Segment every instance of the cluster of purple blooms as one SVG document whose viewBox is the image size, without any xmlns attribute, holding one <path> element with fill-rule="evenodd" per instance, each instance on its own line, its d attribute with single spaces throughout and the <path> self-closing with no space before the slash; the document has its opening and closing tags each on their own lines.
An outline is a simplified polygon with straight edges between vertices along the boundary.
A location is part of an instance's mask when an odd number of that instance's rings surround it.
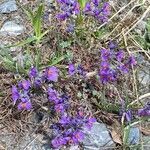
<svg viewBox="0 0 150 150">
<path fill-rule="evenodd" d="M 136 61 L 134 57 L 135 56 L 131 56 L 127 58 L 126 59 L 125 54 L 122 49 L 121 51 L 120 49 L 118 52 L 117 45 L 112 42 L 110 42 L 108 46 L 108 49 L 102 49 L 100 50 L 101 56 L 101 61 L 99 74 L 101 82 L 104 84 L 108 83 L 109 82 L 113 82 L 117 80 L 119 76 L 121 76 L 123 74 L 127 74 L 132 67 L 136 65 Z"/>
<path fill-rule="evenodd" d="M 122 100 L 121 99 L 122 104 L 121 102 L 121 108 L 120 115 L 123 116 L 124 116 L 125 121 L 129 123 L 133 120 L 133 115 L 134 117 L 133 112 L 131 109 L 126 109 L 125 104 L 126 103 Z M 150 104 L 148 103 L 142 108 L 138 109 L 137 113 L 135 114 L 139 117 L 145 117 L 150 116 Z"/>
<path fill-rule="evenodd" d="M 78 144 L 83 140 L 84 136 L 84 134 L 82 130 L 80 129 L 84 126 L 85 126 L 89 129 L 91 128 L 93 123 L 96 121 L 95 118 L 88 117 L 85 117 L 83 111 L 79 111 L 76 116 L 73 116 L 68 113 L 69 104 L 68 101 L 68 96 L 64 95 L 60 95 L 57 91 L 51 88 L 49 88 L 48 93 L 48 98 L 51 103 L 52 103 L 51 108 L 52 106 L 51 110 L 54 110 L 57 114 L 59 117 L 58 122 L 54 123 L 51 127 L 51 128 L 53 131 L 53 138 L 51 142 L 52 147 L 55 148 L 60 148 L 65 145 L 73 145 Z"/>
<path fill-rule="evenodd" d="M 86 5 L 84 9 L 84 13 L 88 15 L 90 15 L 97 19 L 98 21 L 103 22 L 101 23 L 107 22 L 109 16 L 111 11 L 110 10 L 110 6 L 108 2 L 103 2 L 100 0 L 90 0 L 90 1 L 86 3 Z"/>
<path fill-rule="evenodd" d="M 50 103 L 50 108 L 51 112 L 56 113 L 58 118 L 59 118 L 57 123 L 54 123 L 51 127 L 53 131 L 53 138 L 51 142 L 51 146 L 54 148 L 59 148 L 65 145 L 79 144 L 83 139 L 84 138 L 84 134 L 81 128 L 85 126 L 89 129 L 90 129 L 95 121 L 96 121 L 95 118 L 89 117 L 85 117 L 84 113 L 80 110 L 75 116 L 71 115 L 68 110 L 69 106 L 69 97 L 65 94 L 61 94 L 53 88 L 49 87 L 47 91 L 47 96 Z M 18 110 L 28 110 L 32 109 L 32 105 L 31 100 L 33 89 L 39 89 L 42 87 L 43 83 L 56 82 L 58 81 L 59 71 L 56 67 L 52 66 L 47 68 L 41 73 L 34 67 L 31 68 L 28 75 L 30 79 L 24 79 L 21 81 L 16 85 L 12 86 L 12 97 L 14 104 L 18 104 Z M 68 68 L 69 68 L 68 72 L 70 76 L 71 76 L 77 73 L 81 75 L 85 74 L 84 73 L 83 69 L 79 64 L 76 68 L 74 64 L 70 64 Z"/>
<path fill-rule="evenodd" d="M 83 76 L 87 75 L 86 74 L 86 71 L 84 69 L 81 65 L 75 66 L 75 64 L 71 63 L 70 63 L 68 67 L 68 72 L 70 76 L 76 75 L 77 74 Z"/>
<path fill-rule="evenodd" d="M 82 10 L 81 10 L 80 5 L 78 1 L 79 0 L 57 0 L 58 3 L 60 7 L 60 12 L 57 16 L 58 19 L 61 20 L 65 20 L 75 15 L 81 14 L 81 11 L 83 15 L 87 15 L 92 16 L 101 22 L 106 22 L 108 19 L 109 14 L 110 16 L 110 7 L 109 3 L 105 2 L 103 2 L 100 0 L 89 0 L 86 4 L 84 9 Z"/>
<path fill-rule="evenodd" d="M 24 79 L 21 81 L 19 81 L 17 85 L 13 85 L 12 88 L 12 99 L 15 105 L 17 102 L 18 108 L 18 110 L 28 110 L 32 109 L 31 97 L 32 93 L 32 89 L 35 88 L 37 88 L 36 89 L 41 87 L 42 83 L 47 82 L 45 81 L 49 81 L 56 82 L 58 79 L 58 69 L 56 67 L 52 66 L 47 68 L 46 69 L 43 74 L 40 74 L 36 68 L 34 67 L 30 69 L 29 74 L 29 79 Z"/>
</svg>

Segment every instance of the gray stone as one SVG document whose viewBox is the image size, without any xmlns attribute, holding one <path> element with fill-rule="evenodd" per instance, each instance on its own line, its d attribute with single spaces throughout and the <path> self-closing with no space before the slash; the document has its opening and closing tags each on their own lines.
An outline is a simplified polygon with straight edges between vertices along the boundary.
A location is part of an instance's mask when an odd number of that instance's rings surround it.
<svg viewBox="0 0 150 150">
<path fill-rule="evenodd" d="M 24 28 L 25 29 L 23 25 L 20 25 L 18 24 L 14 21 L 9 21 L 5 22 L 0 30 L 0 34 L 4 36 L 8 35 L 11 36 L 15 36 L 19 35 L 24 32 Z"/>
<path fill-rule="evenodd" d="M 139 128 L 135 127 L 131 127 L 129 132 L 128 139 L 128 143 L 132 145 L 139 144 L 140 138 L 140 132 Z"/>
<path fill-rule="evenodd" d="M 70 147 L 69 150 L 80 150 L 80 149 L 78 145 L 74 145 Z"/>
<path fill-rule="evenodd" d="M 107 129 L 105 124 L 96 122 L 97 123 L 94 123 L 92 128 L 93 129 L 89 130 L 85 128 L 83 130 L 84 134 L 85 132 L 85 137 L 83 141 L 83 144 L 84 150 L 99 150 L 101 146 L 102 147 L 106 147 L 104 148 L 110 147 L 114 147 L 114 143 L 111 138 L 109 134 L 109 133 L 108 129 Z"/>
<path fill-rule="evenodd" d="M 54 0 L 44 0 L 46 4 L 50 4 L 54 3 Z"/>
<path fill-rule="evenodd" d="M 141 95 L 142 94 L 149 92 L 150 84 L 150 65 L 149 61 L 147 61 L 143 55 L 139 54 L 137 54 L 136 59 L 137 59 L 137 63 L 139 66 L 139 68 L 137 70 L 137 79 L 139 83 L 139 87 L 138 85 L 139 89 Z"/>
<path fill-rule="evenodd" d="M 0 13 L 10 13 L 17 10 L 17 8 L 16 1 L 14 0 L 6 0 L 1 4 L 0 5 Z"/>
</svg>

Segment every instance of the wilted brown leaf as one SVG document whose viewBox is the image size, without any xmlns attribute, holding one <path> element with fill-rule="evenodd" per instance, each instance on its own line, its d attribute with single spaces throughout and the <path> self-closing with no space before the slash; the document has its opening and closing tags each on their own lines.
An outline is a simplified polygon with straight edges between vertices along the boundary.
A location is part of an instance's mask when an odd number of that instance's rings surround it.
<svg viewBox="0 0 150 150">
<path fill-rule="evenodd" d="M 144 135 L 149 136 L 150 134 L 150 130 L 146 129 L 147 128 L 140 127 L 140 130 Z"/>
<path fill-rule="evenodd" d="M 112 137 L 114 142 L 119 144 L 122 145 L 121 135 L 114 130 L 111 131 L 111 135 Z"/>
</svg>

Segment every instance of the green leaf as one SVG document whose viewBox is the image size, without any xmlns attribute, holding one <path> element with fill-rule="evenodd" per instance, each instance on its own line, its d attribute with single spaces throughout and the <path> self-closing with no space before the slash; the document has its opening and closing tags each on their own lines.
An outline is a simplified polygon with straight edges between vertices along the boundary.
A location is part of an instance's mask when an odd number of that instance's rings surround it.
<svg viewBox="0 0 150 150">
<path fill-rule="evenodd" d="M 44 6 L 45 5 L 41 4 L 38 9 L 37 12 L 34 17 L 33 24 L 36 35 L 36 37 L 40 37 L 41 35 L 41 24 L 42 20 L 40 19 L 42 19 L 42 15 Z"/>
<path fill-rule="evenodd" d="M 28 38 L 25 40 L 12 45 L 6 46 L 4 47 L 7 48 L 16 47 L 20 47 L 30 43 L 36 40 L 36 38 L 35 37 L 31 37 L 29 38 Z"/>
<path fill-rule="evenodd" d="M 84 9 L 86 4 L 88 0 L 78 0 L 80 7 L 82 10 Z"/>
</svg>

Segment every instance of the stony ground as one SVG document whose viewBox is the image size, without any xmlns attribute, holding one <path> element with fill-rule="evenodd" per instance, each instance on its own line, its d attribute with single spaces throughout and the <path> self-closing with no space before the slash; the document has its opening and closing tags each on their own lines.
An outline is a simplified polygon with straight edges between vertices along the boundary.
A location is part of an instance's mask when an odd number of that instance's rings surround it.
<svg viewBox="0 0 150 150">
<path fill-rule="evenodd" d="M 32 117 L 28 118 L 26 115 L 25 120 L 18 119 L 13 120 L 9 111 L 5 114 L 5 110 L 0 110 L 0 150 L 48 150 L 49 148 L 48 138 L 45 138 L 47 133 L 50 132 L 46 125 L 48 124 L 48 116 L 43 113 L 41 119 L 39 119 L 40 113 L 39 115 L 40 110 L 33 112 Z M 14 43 L 19 41 L 25 37 L 29 36 L 32 31 L 31 25 L 27 19 L 20 6 L 27 5 L 31 5 L 36 6 L 35 3 L 41 1 L 29 2 L 28 4 L 28 0 L 1 0 L 0 3 L 0 45 L 6 45 Z M 95 150 L 112 149 L 116 149 L 115 146 L 116 141 L 112 137 L 112 131 L 110 126 L 106 124 L 96 122 L 91 131 L 83 131 L 86 133 L 86 137 L 83 142 L 83 146 L 84 150 Z M 138 90 L 139 96 L 143 95 L 147 98 L 142 98 L 142 101 L 150 102 L 150 94 L 148 97 L 147 95 L 150 91 L 150 63 L 146 54 L 136 53 L 138 64 L 139 68 L 137 72 Z M 132 128 L 129 135 L 129 141 L 133 141 L 140 144 L 142 139 L 143 150 L 150 150 L 150 134 L 148 133 L 150 129 L 150 125 L 148 123 L 143 125 L 147 128 L 146 133 L 137 126 Z M 11 81 L 12 74 L 8 72 L 5 73 L 0 65 L 0 80 L 2 84 L 0 87 L 0 93 L 2 92 L 6 94 L 4 91 L 9 90 Z M 22 61 L 22 47 L 15 47 L 10 49 L 14 55 L 14 59 L 18 60 L 21 65 Z M 129 3 L 129 0 L 122 0 L 121 2 L 116 0 L 110 0 L 112 6 L 118 10 Z M 142 35 L 145 29 L 145 17 L 134 28 L 135 32 Z M 46 12 L 52 12 L 53 0 L 43 0 L 46 8 Z M 128 20 L 130 16 L 134 18 L 139 15 L 138 12 L 132 12 L 124 21 Z M 0 103 L 3 103 L 7 98 L 11 98 L 9 96 L 4 99 L 0 94 Z M 78 150 L 81 149 L 77 146 L 72 146 L 69 150 Z M 21 124 L 22 120 L 27 124 L 24 132 L 24 125 Z M 124 13 L 120 13 L 120 18 L 124 18 Z M 6 122 L 3 121 L 3 118 L 6 118 Z M 127 12 L 129 8 L 123 11 Z M 15 126 L 10 123 L 14 122 Z M 45 28 L 48 25 L 45 23 Z M 46 133 L 42 131 L 45 129 Z M 147 0 L 147 4 L 150 4 Z M 50 20 L 50 14 L 49 16 L 49 22 Z M 1 59 L 0 64 L 1 66 Z"/>
</svg>

